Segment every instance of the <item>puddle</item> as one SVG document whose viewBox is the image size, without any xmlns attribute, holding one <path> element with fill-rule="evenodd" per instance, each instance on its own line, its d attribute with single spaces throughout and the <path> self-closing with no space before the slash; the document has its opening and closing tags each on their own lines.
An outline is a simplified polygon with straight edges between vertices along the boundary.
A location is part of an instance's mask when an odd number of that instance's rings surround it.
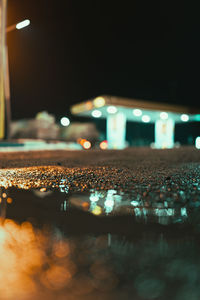
<svg viewBox="0 0 200 300">
<path fill-rule="evenodd" d="M 134 222 L 143 223 L 152 223 L 166 225 L 178 223 L 187 223 L 198 209 L 198 202 L 196 201 L 183 206 L 179 203 L 173 203 L 170 201 L 147 201 L 146 198 L 134 192 L 128 194 L 116 190 L 98 191 L 93 189 L 88 192 L 76 193 L 71 193 L 64 179 L 61 179 L 59 186 L 55 188 L 46 186 L 36 189 L 30 189 L 0 188 L 0 210 L 2 218 L 6 217 L 17 220 L 22 221 L 28 218 L 37 220 L 37 222 L 55 222 L 56 225 L 61 220 L 63 221 L 69 219 L 71 215 L 77 214 L 77 218 L 84 217 L 93 220 L 92 216 L 101 218 L 110 217 L 129 216 Z"/>
</svg>

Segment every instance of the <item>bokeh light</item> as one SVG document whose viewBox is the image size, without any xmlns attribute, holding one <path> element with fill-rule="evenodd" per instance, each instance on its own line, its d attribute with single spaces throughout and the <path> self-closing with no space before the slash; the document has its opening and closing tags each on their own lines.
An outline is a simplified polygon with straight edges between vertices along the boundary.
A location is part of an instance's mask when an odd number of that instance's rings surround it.
<svg viewBox="0 0 200 300">
<path fill-rule="evenodd" d="M 70 121 L 69 118 L 65 117 L 62 117 L 60 121 L 61 125 L 64 126 L 69 126 L 70 125 Z"/>
<path fill-rule="evenodd" d="M 117 112 L 117 108 L 114 106 L 111 106 L 107 107 L 107 112 L 110 114 L 115 114 Z"/>
<path fill-rule="evenodd" d="M 164 120 L 168 119 L 168 113 L 166 112 L 162 112 L 160 113 L 160 117 L 163 121 Z"/>
<path fill-rule="evenodd" d="M 84 149 L 88 150 L 89 149 L 91 148 L 91 144 L 90 141 L 86 141 L 88 140 L 84 141 L 83 145 L 82 145 Z"/>
<path fill-rule="evenodd" d="M 200 136 L 196 138 L 195 143 L 195 147 L 198 149 L 200 149 Z"/>
<path fill-rule="evenodd" d="M 93 117 L 98 118 L 102 116 L 102 112 L 99 110 L 93 110 L 92 113 L 91 113 Z"/>
<path fill-rule="evenodd" d="M 108 149 L 108 142 L 106 140 L 102 141 L 99 145 L 100 149 L 104 150 Z"/>
<path fill-rule="evenodd" d="M 183 122 L 185 122 L 189 121 L 189 116 L 186 114 L 182 114 L 181 117 L 180 117 Z"/>
<path fill-rule="evenodd" d="M 146 115 L 143 115 L 142 117 L 142 121 L 145 123 L 149 123 L 150 121 L 150 116 Z"/>
<path fill-rule="evenodd" d="M 101 107 L 105 105 L 105 99 L 102 97 L 98 97 L 94 99 L 93 103 L 95 107 Z"/>
<path fill-rule="evenodd" d="M 96 205 L 92 211 L 91 210 L 92 214 L 96 215 L 100 215 L 102 212 L 102 208 L 100 206 Z"/>
<path fill-rule="evenodd" d="M 138 109 L 134 109 L 133 111 L 133 115 L 137 116 L 138 117 L 142 115 L 142 110 Z"/>
</svg>

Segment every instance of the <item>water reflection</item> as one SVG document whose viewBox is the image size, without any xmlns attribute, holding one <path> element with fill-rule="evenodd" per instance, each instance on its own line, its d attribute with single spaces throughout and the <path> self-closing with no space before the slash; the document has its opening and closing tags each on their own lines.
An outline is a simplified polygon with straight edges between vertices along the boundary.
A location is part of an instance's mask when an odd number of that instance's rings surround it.
<svg viewBox="0 0 200 300">
<path fill-rule="evenodd" d="M 102 191 L 92 190 L 88 193 L 81 193 L 71 194 L 65 190 L 65 183 L 61 182 L 62 190 L 46 186 L 31 190 L 1 189 L 0 194 L 1 201 L 0 206 L 2 215 L 5 219 L 0 226 L 0 299 L 18 299 L 61 299 L 82 300 L 105 299 L 111 300 L 135 298 L 139 300 L 162 299 L 188 300 L 190 294 L 195 300 L 200 298 L 199 287 L 200 280 L 199 275 L 200 262 L 199 257 L 199 234 L 200 224 L 199 211 L 197 207 L 175 205 L 171 207 L 168 201 L 149 203 L 142 197 L 114 190 Z M 179 224 L 187 225 L 179 228 Z"/>
<path fill-rule="evenodd" d="M 1 299 L 38 299 L 65 299 L 82 300 L 105 299 L 109 300 L 124 299 L 136 299 L 140 300 L 157 299 L 170 299 L 178 300 L 199 299 L 200 294 L 199 285 L 200 280 L 199 273 L 200 264 L 199 253 L 199 243 L 196 239 L 186 238 L 184 234 L 180 234 L 178 239 L 173 240 L 165 238 L 161 235 L 156 238 L 152 234 L 151 238 L 142 236 L 139 240 L 129 235 L 120 236 L 113 234 L 105 234 L 74 236 L 63 234 L 58 227 L 45 225 L 40 229 L 28 222 L 17 223 L 6 218 L 4 225 L 0 225 L 0 291 Z"/>
<path fill-rule="evenodd" d="M 69 188 L 68 184 L 67 179 L 61 179 L 59 185 L 60 192 L 67 193 L 69 192 Z"/>
<path fill-rule="evenodd" d="M 98 212 L 99 211 L 100 213 L 98 214 L 102 214 L 103 213 L 108 214 L 112 213 L 114 209 L 118 207 L 121 201 L 122 197 L 119 193 L 118 195 L 116 190 L 101 191 L 97 191 L 91 190 L 90 196 L 89 197 L 90 203 L 90 207 L 89 211 L 95 214 L 97 214 L 96 211 L 99 206 Z"/>
<path fill-rule="evenodd" d="M 14 222 L 12 220 L 6 219 L 3 225 L 0 226 L 0 279 L 0 291 L 1 299 L 27 299 L 28 296 L 32 296 L 32 299 L 42 299 L 43 290 L 46 289 L 53 291 L 60 290 L 68 285 L 71 279 L 76 274 L 76 266 L 70 257 L 72 246 L 65 238 L 60 238 L 55 232 L 51 232 L 48 228 L 41 230 L 35 228 L 28 222 L 23 222 L 21 225 Z"/>
<path fill-rule="evenodd" d="M 155 222 L 165 225 L 172 223 L 183 222 L 187 219 L 188 215 L 188 208 L 185 204 L 182 208 L 179 204 L 177 207 L 173 206 L 167 201 L 149 203 L 151 202 L 145 202 L 142 197 L 138 197 L 133 201 L 133 193 L 126 194 L 123 192 L 119 192 L 116 190 L 101 191 L 91 190 L 90 194 L 73 194 L 71 197 L 69 194 L 69 203 L 77 207 L 81 208 L 90 212 L 95 215 L 122 215 L 126 214 L 131 215 L 137 219 L 138 221 Z"/>
<path fill-rule="evenodd" d="M 97 237 L 89 236 L 84 236 L 80 238 L 66 238 L 58 228 L 52 228 L 46 225 L 41 229 L 36 228 L 29 222 L 24 222 L 20 224 L 8 219 L 0 227 L 0 291 L 1 299 L 48 299 L 86 299 L 91 299 L 104 293 L 114 291 L 118 284 L 118 278 L 110 261 L 110 255 L 108 251 L 108 236 L 102 235 Z M 114 299 L 114 295 L 110 295 L 110 299 Z"/>
<path fill-rule="evenodd" d="M 90 192 L 82 193 L 69 193 L 69 188 L 64 178 L 60 183 L 58 188 L 54 188 L 46 186 L 35 189 L 26 190 L 10 188 L 7 189 L 3 188 L 0 189 L 0 212 L 3 218 L 6 214 L 6 209 L 13 213 L 11 215 L 12 218 L 18 209 L 28 210 L 30 207 L 37 213 L 45 207 L 50 215 L 55 215 L 53 213 L 66 212 L 74 207 L 97 216 L 105 216 L 126 215 L 130 215 L 138 221 L 151 222 L 159 223 L 163 225 L 167 225 L 173 223 L 185 223 L 194 211 L 198 210 L 197 201 L 188 204 L 179 202 L 173 204 L 168 201 L 147 201 L 141 196 L 135 196 L 134 191 L 128 194 L 114 190 L 100 191 L 92 189 Z M 28 197 L 28 201 L 23 198 Z M 17 203 L 15 200 L 17 198 Z"/>
</svg>

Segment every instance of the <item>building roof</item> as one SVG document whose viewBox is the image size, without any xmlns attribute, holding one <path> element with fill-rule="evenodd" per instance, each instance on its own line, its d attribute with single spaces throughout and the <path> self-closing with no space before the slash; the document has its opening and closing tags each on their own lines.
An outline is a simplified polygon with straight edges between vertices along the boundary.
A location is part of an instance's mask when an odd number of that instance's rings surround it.
<svg viewBox="0 0 200 300">
<path fill-rule="evenodd" d="M 71 107 L 71 113 L 80 116 L 102 118 L 107 118 L 110 109 L 110 113 L 122 112 L 125 114 L 128 121 L 142 122 L 142 116 L 147 115 L 150 117 L 150 122 L 154 122 L 158 119 L 160 119 L 160 112 L 166 112 L 170 118 L 171 118 L 176 122 L 182 122 L 182 115 L 188 115 L 188 121 L 200 121 L 200 109 L 196 109 L 188 106 L 155 102 L 138 99 L 132 99 L 113 96 L 103 95 L 97 97 L 93 99 L 87 100 L 81 103 L 76 104 Z M 94 111 L 100 111 L 100 113 L 96 113 L 96 117 Z M 108 107 L 114 108 L 112 109 Z"/>
</svg>

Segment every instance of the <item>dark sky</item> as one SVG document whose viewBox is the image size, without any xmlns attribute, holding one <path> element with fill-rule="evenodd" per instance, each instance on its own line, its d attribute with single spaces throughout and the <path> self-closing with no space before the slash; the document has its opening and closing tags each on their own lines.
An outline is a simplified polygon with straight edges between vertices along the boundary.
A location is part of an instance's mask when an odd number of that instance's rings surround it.
<svg viewBox="0 0 200 300">
<path fill-rule="evenodd" d="M 69 107 L 73 104 L 100 94 L 110 94 L 122 96 L 198 106 L 199 96 L 199 61 L 200 49 L 199 45 L 200 33 L 198 10 L 191 5 L 180 3 L 175 6 L 176 1 L 145 1 L 141 0 L 123 1 L 111 1 L 41 0 L 8 0 L 8 26 L 25 18 L 30 18 L 32 25 L 20 31 L 15 30 L 7 35 L 10 68 L 12 115 L 14 119 L 33 117 L 38 111 L 46 110 L 58 117 L 69 112 Z"/>
</svg>

